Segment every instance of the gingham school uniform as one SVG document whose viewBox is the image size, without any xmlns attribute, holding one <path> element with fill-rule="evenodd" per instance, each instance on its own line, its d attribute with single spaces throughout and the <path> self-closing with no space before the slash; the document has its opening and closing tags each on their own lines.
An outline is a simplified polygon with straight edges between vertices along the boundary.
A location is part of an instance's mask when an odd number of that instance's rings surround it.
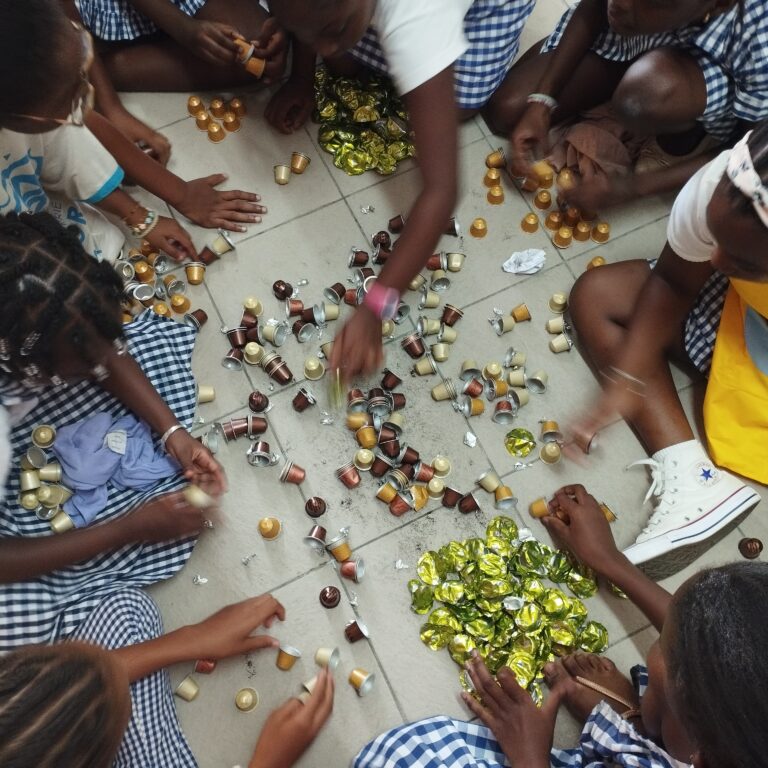
<svg viewBox="0 0 768 768">
<path fill-rule="evenodd" d="M 197 768 L 197 763 L 181 730 L 176 711 L 168 671 L 162 669 L 131 684 L 132 711 L 130 720 L 112 768 Z M 68 639 L 91 642 L 107 649 L 122 648 L 151 640 L 163 634 L 162 620 L 154 601 L 141 589 L 127 588 L 118 591 L 104 598 L 89 614 L 87 618 Z"/>
<path fill-rule="evenodd" d="M 473 0 L 464 18 L 464 34 L 469 46 L 453 63 L 456 100 L 459 107 L 465 109 L 478 109 L 485 105 L 504 79 L 514 60 L 519 48 L 519 40 L 523 27 L 534 7 L 536 0 Z M 387 73 L 389 69 L 386 56 L 379 39 L 378 31 L 372 26 L 350 52 L 353 57 L 375 71 Z M 414 56 L 423 61 L 431 52 L 416 43 L 413 47 Z M 377 3 L 386 3 L 390 0 L 376 0 Z M 451 4 L 457 0 L 445 0 Z"/>
<path fill-rule="evenodd" d="M 666 46 L 683 51 L 695 59 L 704 76 L 707 94 L 706 108 L 699 120 L 709 135 L 724 141 L 732 138 L 739 121 L 756 122 L 768 117 L 768 5 L 764 0 L 743 0 L 724 14 L 714 17 L 709 23 L 692 25 L 678 30 L 651 35 L 621 36 L 609 30 L 599 35 L 592 47 L 596 54 L 611 61 L 630 62 L 647 51 Z M 557 46 L 575 8 L 572 8 L 563 15 L 554 31 L 545 42 L 542 51 L 549 51 Z"/>
<path fill-rule="evenodd" d="M 25 582 L 0 585 L 0 653 L 32 643 L 47 643 L 71 634 L 106 597 L 127 588 L 145 586 L 171 577 L 184 565 L 194 546 L 195 538 L 169 542 L 129 544 L 117 550 L 100 554 L 87 561 Z M 116 418 L 127 414 L 126 408 L 93 382 L 85 381 L 66 387 L 50 388 L 38 394 L 38 405 L 14 426 L 11 433 L 11 454 L 13 461 L 0 510 L 0 537 L 53 535 L 48 523 L 37 518 L 34 512 L 23 509 L 18 502 L 19 488 L 19 462 L 29 446 L 32 429 L 41 422 L 61 426 L 78 421 L 98 410 L 110 413 Z M 195 333 L 187 326 L 158 316 L 148 310 L 124 328 L 131 354 L 181 423 L 191 428 L 196 403 L 195 384 L 190 365 Z M 148 491 L 119 490 L 109 484 L 107 507 L 96 517 L 96 522 L 114 519 L 156 496 L 178 489 L 185 484 L 180 474 L 163 480 Z"/>
<path fill-rule="evenodd" d="M 153 34 L 159 31 L 158 27 L 147 17 L 137 11 L 129 0 L 74 0 L 84 25 L 96 38 L 107 41 L 126 41 Z M 169 0 L 188 16 L 193 17 L 205 4 L 206 0 Z"/>
<path fill-rule="evenodd" d="M 405 725 L 383 734 L 365 747 L 353 761 L 353 768 L 511 768 L 509 763 L 490 729 L 482 725 L 440 716 Z M 674 759 L 656 744 L 640 734 L 629 721 L 625 720 L 605 702 L 600 702 L 592 711 L 582 731 L 578 747 L 571 749 L 552 749 L 550 760 L 552 768 L 618 768 L 682 768 L 685 764 Z M 631 671 L 641 696 L 647 685 L 647 668 L 636 667 Z"/>
</svg>

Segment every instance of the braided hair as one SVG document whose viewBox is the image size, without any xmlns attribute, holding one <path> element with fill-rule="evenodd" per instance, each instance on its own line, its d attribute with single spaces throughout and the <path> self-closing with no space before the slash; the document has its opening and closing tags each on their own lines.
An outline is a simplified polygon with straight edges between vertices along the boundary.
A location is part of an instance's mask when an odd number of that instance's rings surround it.
<svg viewBox="0 0 768 768">
<path fill-rule="evenodd" d="M 676 594 L 673 603 L 673 639 L 667 659 L 667 674 L 674 688 L 679 712 L 706 765 L 715 768 L 740 768 L 765 765 L 768 753 L 768 700 L 764 694 L 768 679 L 768 659 L 765 652 L 765 639 L 768 634 L 768 563 L 736 563 L 703 571 L 692 577 Z"/>
<path fill-rule="evenodd" d="M 122 281 L 109 264 L 95 260 L 84 251 L 75 233 L 64 228 L 48 213 L 0 216 L 0 370 L 16 382 L 32 388 L 56 379 L 54 365 L 54 349 L 65 333 L 77 353 L 92 368 L 95 362 L 90 356 L 89 345 L 97 338 L 112 342 L 122 336 L 123 331 L 117 310 L 123 296 Z"/>
<path fill-rule="evenodd" d="M 106 768 L 111 765 L 122 739 L 129 712 L 127 680 L 124 695 L 117 690 L 106 652 L 79 642 L 49 646 L 30 646 L 0 658 L 0 764 L 5 768 L 58 768 L 65 765 L 69 768 Z"/>
</svg>

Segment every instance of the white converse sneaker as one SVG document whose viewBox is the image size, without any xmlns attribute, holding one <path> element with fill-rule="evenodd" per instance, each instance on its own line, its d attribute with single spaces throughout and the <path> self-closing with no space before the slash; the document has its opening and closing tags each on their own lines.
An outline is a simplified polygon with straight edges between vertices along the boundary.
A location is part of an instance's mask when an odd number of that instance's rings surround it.
<svg viewBox="0 0 768 768">
<path fill-rule="evenodd" d="M 646 465 L 651 469 L 652 483 L 644 501 L 655 496 L 655 510 L 635 543 L 623 552 L 633 564 L 643 563 L 679 548 L 702 542 L 742 515 L 754 508 L 761 500 L 758 494 L 736 477 L 714 466 L 699 441 L 691 440 L 659 451 L 651 458 L 635 462 L 628 466 Z"/>
</svg>

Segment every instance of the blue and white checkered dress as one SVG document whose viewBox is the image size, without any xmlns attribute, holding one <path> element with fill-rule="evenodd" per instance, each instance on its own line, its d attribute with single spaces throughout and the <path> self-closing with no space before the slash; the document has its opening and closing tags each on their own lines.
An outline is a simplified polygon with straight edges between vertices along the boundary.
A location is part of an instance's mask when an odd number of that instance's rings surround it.
<svg viewBox="0 0 768 768">
<path fill-rule="evenodd" d="M 768 116 L 768 4 L 764 0 L 743 0 L 724 14 L 715 17 L 707 24 L 692 25 L 678 30 L 651 35 L 621 36 L 611 31 L 600 34 L 591 49 L 600 57 L 613 61 L 631 61 L 648 51 L 662 47 L 671 47 L 685 52 L 697 62 L 704 76 L 707 92 L 707 103 L 704 113 L 699 119 L 708 134 L 725 141 L 733 137 L 739 121 L 756 122 Z M 542 50 L 547 51 L 556 47 L 573 12 L 572 8 L 563 15 L 554 31 L 545 42 Z"/>
<path fill-rule="evenodd" d="M 0 653 L 31 643 L 47 643 L 70 635 L 106 597 L 127 588 L 145 586 L 171 577 L 185 564 L 195 544 L 195 538 L 161 543 L 136 543 L 97 556 L 88 561 L 25 582 L 0 585 Z M 29 446 L 32 429 L 41 422 L 61 426 L 78 421 L 98 410 L 109 412 L 118 417 L 127 414 L 126 408 L 93 382 L 82 382 L 68 387 L 52 388 L 38 394 L 38 405 L 12 429 L 11 454 L 14 458 L 0 511 L 0 537 L 52 536 L 50 525 L 19 505 L 19 462 Z M 125 328 L 131 354 L 182 424 L 191 426 L 196 402 L 195 384 L 190 365 L 195 333 L 191 328 L 146 311 Z M 183 487 L 184 480 L 179 475 L 164 480 L 148 491 L 120 490 L 110 486 L 106 508 L 97 517 L 96 522 L 114 519 L 156 496 Z"/>
<path fill-rule="evenodd" d="M 490 729 L 480 724 L 464 722 L 440 716 L 405 725 L 383 734 L 365 747 L 353 761 L 353 768 L 511 768 L 509 763 Z M 552 749 L 550 760 L 552 768 L 597 768 L 601 766 L 616 768 L 680 768 L 684 765 L 673 758 L 653 742 L 639 734 L 632 724 L 623 718 L 605 702 L 601 702 L 593 710 L 583 729 L 578 747 L 566 750 Z M 634 667 L 633 676 L 641 696 L 647 684 L 647 668 Z"/>
<path fill-rule="evenodd" d="M 463 109 L 479 109 L 485 105 L 504 79 L 514 60 L 519 48 L 520 34 L 535 5 L 535 0 L 474 0 L 464 19 L 464 33 L 469 43 L 469 48 L 454 64 L 455 89 L 457 105 Z M 376 32 L 372 27 L 350 52 L 353 57 L 375 71 L 384 73 L 388 71 L 387 63 Z"/>
<path fill-rule="evenodd" d="M 129 0 L 74 0 L 84 25 L 96 38 L 107 41 L 127 41 L 158 32 L 158 27 L 147 17 L 137 11 Z M 194 16 L 205 4 L 206 0 L 169 0 L 188 16 Z"/>
<path fill-rule="evenodd" d="M 121 745 L 112 768 L 197 768 L 197 763 L 181 730 L 177 716 L 168 672 L 164 669 L 131 684 L 132 713 Z M 129 588 L 118 591 L 103 599 L 91 612 L 88 617 L 68 639 L 89 642 L 111 650 L 153 640 L 163 634 L 162 620 L 154 601 L 140 589 Z"/>
</svg>

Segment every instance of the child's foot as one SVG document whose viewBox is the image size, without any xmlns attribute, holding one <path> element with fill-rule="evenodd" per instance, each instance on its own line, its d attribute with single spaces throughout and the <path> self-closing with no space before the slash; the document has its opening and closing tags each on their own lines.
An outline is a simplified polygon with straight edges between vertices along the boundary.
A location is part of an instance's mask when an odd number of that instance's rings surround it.
<svg viewBox="0 0 768 768">
<path fill-rule="evenodd" d="M 639 698 L 630 680 L 621 673 L 610 659 L 593 654 L 588 654 L 579 652 L 562 658 L 556 662 L 545 665 L 544 670 L 545 680 L 550 689 L 560 687 L 563 692 L 563 702 L 569 712 L 581 723 L 585 723 L 591 712 L 600 701 L 605 701 L 618 713 L 622 715 L 629 710 L 639 708 Z M 590 688 L 583 683 L 578 682 L 577 676 L 604 689 L 606 694 Z M 614 693 L 619 698 L 611 698 Z"/>
</svg>

